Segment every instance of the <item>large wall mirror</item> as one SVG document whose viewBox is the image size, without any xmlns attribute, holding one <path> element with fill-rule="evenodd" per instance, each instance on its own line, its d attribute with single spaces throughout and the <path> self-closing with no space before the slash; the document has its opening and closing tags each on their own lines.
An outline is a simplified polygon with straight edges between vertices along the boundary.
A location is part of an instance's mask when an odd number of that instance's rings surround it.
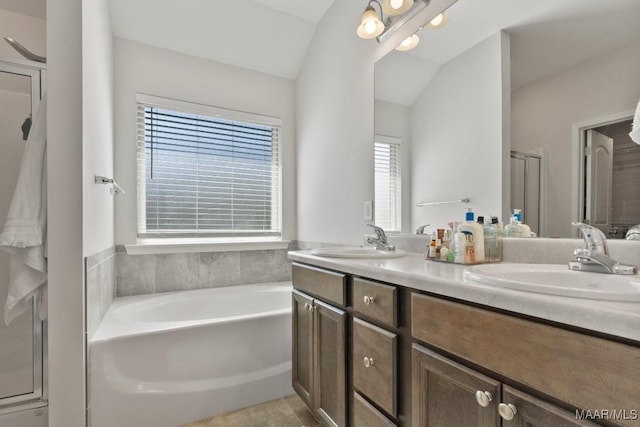
<svg viewBox="0 0 640 427">
<path fill-rule="evenodd" d="M 524 2 L 508 0 L 458 1 L 448 11 L 447 23 L 439 29 L 423 28 L 418 34 L 421 40 L 416 48 L 407 52 L 393 51 L 375 64 L 375 135 L 400 138 L 405 165 L 402 175 L 402 232 L 411 232 L 424 223 L 442 226 L 449 220 L 461 219 L 468 206 L 481 215 L 497 215 L 507 221 L 511 208 L 523 208 L 525 220 L 540 237 L 576 237 L 571 221 L 586 221 L 604 230 L 610 238 L 623 237 L 628 227 L 640 223 L 640 147 L 628 139 L 633 113 L 640 97 L 640 3 L 636 0 L 581 0 Z M 418 202 L 427 202 L 427 206 L 417 207 Z"/>
</svg>

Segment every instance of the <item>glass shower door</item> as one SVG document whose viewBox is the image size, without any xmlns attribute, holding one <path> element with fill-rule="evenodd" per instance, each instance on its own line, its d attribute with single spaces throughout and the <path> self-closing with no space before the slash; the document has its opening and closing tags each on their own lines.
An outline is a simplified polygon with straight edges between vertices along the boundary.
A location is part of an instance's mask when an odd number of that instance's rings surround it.
<svg viewBox="0 0 640 427">
<path fill-rule="evenodd" d="M 8 327 L 4 322 L 4 307 L 12 272 L 10 255 L 0 250 L 0 335 L 0 414 L 4 407 L 26 401 L 40 399 L 42 395 L 42 354 L 43 346 L 42 323 L 37 318 L 35 309 L 37 302 L 32 305 L 28 312 L 18 316 Z M 15 189 L 29 125 L 32 112 L 40 98 L 40 71 L 24 67 L 0 62 L 0 227 L 4 224 L 12 196 Z"/>
</svg>

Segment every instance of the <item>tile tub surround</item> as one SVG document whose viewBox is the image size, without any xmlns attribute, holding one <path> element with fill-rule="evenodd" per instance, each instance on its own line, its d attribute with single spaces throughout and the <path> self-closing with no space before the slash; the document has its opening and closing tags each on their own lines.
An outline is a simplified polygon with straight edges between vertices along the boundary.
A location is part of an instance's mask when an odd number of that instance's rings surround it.
<svg viewBox="0 0 640 427">
<path fill-rule="evenodd" d="M 145 255 L 130 255 L 124 252 L 124 248 L 118 247 L 116 255 L 116 293 L 117 297 L 163 292 L 198 289 L 254 283 L 291 281 L 291 264 L 287 257 L 288 249 L 244 251 L 188 253 Z"/>
<path fill-rule="evenodd" d="M 116 295 L 115 275 L 116 263 L 116 256 L 115 247 L 112 247 L 91 256 L 85 258 L 85 277 L 87 332 L 89 339 L 94 334 Z"/>
<path fill-rule="evenodd" d="M 389 283 L 434 294 L 479 304 L 533 317 L 640 342 L 640 303 L 592 300 L 532 293 L 490 286 L 464 281 L 463 273 L 467 266 L 423 260 L 422 254 L 410 253 L 403 257 L 390 259 L 343 259 L 314 256 L 308 251 L 289 252 L 289 258 L 293 261 Z"/>
</svg>

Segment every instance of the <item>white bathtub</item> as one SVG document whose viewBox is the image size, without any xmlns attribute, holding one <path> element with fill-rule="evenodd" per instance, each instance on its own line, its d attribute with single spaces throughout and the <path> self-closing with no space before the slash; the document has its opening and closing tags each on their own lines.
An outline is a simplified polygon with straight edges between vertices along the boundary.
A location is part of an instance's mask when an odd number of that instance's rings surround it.
<svg viewBox="0 0 640 427">
<path fill-rule="evenodd" d="M 134 426 L 139 427 L 172 427 L 291 394 L 291 282 L 277 283 L 239 286 L 118 298 L 112 305 L 89 345 L 88 405 L 90 427 Z"/>
</svg>

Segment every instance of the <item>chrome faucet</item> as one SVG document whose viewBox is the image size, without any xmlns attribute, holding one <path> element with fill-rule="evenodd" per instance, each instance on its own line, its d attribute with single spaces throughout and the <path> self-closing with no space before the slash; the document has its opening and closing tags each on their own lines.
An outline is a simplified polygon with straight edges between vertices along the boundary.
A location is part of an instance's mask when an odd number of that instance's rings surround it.
<svg viewBox="0 0 640 427">
<path fill-rule="evenodd" d="M 573 254 L 575 258 L 568 265 L 569 269 L 578 271 L 593 272 L 609 274 L 626 274 L 630 275 L 637 274 L 637 267 L 632 265 L 624 265 L 613 259 L 609 256 L 609 252 L 606 237 L 602 231 L 587 224 L 577 222 L 572 224 L 580 229 L 586 245 L 585 248 L 576 249 Z"/>
<path fill-rule="evenodd" d="M 416 234 L 422 235 L 423 234 L 426 227 L 430 226 L 430 224 L 424 224 L 426 225 L 422 225 L 416 228 Z"/>
<path fill-rule="evenodd" d="M 366 239 L 367 243 L 374 245 L 375 249 L 379 250 L 390 251 L 395 251 L 395 246 L 388 244 L 386 235 L 383 229 L 373 224 L 368 224 L 366 225 L 373 228 L 377 238 L 370 237 Z"/>
</svg>

